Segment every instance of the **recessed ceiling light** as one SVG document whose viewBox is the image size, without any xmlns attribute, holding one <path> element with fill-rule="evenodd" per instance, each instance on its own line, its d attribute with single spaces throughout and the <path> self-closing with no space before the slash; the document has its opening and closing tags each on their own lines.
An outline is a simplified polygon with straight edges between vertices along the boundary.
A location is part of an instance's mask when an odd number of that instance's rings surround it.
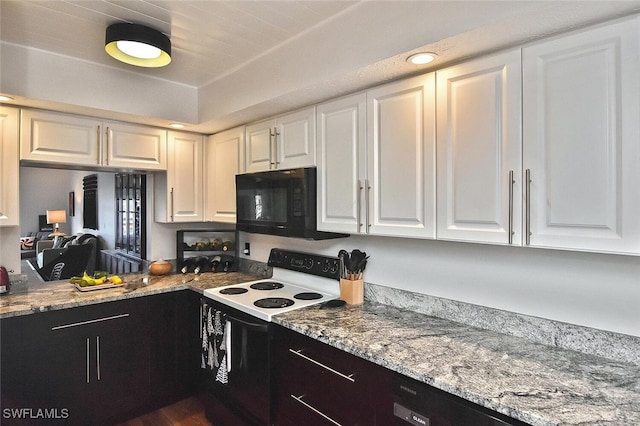
<svg viewBox="0 0 640 426">
<path fill-rule="evenodd" d="M 178 123 L 172 123 L 171 122 L 170 127 L 178 129 L 184 128 L 185 126 L 184 124 Z"/>
<path fill-rule="evenodd" d="M 407 61 L 416 65 L 422 65 L 427 64 L 433 61 L 434 61 L 437 56 L 435 53 L 425 52 L 421 52 L 412 55 L 407 58 Z"/>
<path fill-rule="evenodd" d="M 109 26 L 106 31 L 105 42 L 105 51 L 114 58 L 125 63 L 137 66 L 146 67 L 161 67 L 167 65 L 171 62 L 171 43 L 169 38 L 159 31 L 142 25 L 126 23 L 117 23 Z"/>
<path fill-rule="evenodd" d="M 0 102 L 10 101 L 14 100 L 13 98 L 8 96 L 0 95 Z"/>
</svg>

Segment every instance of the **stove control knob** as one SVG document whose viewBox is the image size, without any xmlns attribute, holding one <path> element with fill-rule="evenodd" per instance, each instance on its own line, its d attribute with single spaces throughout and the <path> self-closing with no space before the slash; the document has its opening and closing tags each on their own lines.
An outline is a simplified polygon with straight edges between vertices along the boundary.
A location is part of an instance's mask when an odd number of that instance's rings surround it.
<svg viewBox="0 0 640 426">
<path fill-rule="evenodd" d="M 338 271 L 339 265 L 338 261 L 336 260 L 334 260 L 330 265 L 330 269 L 331 273 L 335 273 Z"/>
<path fill-rule="evenodd" d="M 324 264 L 322 268 L 322 272 L 328 272 L 330 270 L 331 266 L 330 262 L 329 260 L 325 260 Z"/>
<path fill-rule="evenodd" d="M 304 262 L 304 266 L 305 268 L 311 270 L 314 264 L 314 263 L 313 259 L 309 258 L 306 258 Z"/>
</svg>

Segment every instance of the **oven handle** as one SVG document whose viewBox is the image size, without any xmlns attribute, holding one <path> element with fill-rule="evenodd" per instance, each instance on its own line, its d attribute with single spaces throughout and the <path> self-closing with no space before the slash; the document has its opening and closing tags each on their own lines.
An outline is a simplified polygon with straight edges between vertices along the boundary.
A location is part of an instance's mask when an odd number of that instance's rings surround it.
<svg viewBox="0 0 640 426">
<path fill-rule="evenodd" d="M 226 360 L 226 364 L 227 374 L 231 373 L 232 363 L 232 356 L 231 349 L 232 351 L 231 330 L 231 322 L 227 321 L 225 324 L 225 332 L 224 334 L 225 338 Z"/>
<path fill-rule="evenodd" d="M 259 331 L 267 332 L 268 330 L 268 324 L 256 323 L 252 322 L 248 322 L 229 315 L 227 315 L 227 320 L 236 322 L 250 328 L 255 329 Z"/>
</svg>

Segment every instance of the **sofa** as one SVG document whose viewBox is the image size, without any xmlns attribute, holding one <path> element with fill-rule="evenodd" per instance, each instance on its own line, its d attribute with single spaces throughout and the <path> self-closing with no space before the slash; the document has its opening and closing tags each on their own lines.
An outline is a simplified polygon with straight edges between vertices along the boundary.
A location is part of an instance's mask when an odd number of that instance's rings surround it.
<svg viewBox="0 0 640 426">
<path fill-rule="evenodd" d="M 47 240 L 52 231 L 48 231 L 36 232 L 29 232 L 24 236 L 20 236 L 20 243 L 21 259 L 27 259 L 36 257 L 36 246 L 39 241 Z M 53 243 L 53 240 L 50 241 Z"/>
<path fill-rule="evenodd" d="M 33 265 L 36 270 L 45 281 L 63 279 L 67 279 L 73 276 L 80 276 L 86 271 L 89 275 L 95 272 L 99 250 L 99 240 L 95 235 L 89 234 L 80 234 L 75 236 L 65 237 L 60 237 L 56 240 L 41 240 L 36 243 L 36 265 Z"/>
</svg>

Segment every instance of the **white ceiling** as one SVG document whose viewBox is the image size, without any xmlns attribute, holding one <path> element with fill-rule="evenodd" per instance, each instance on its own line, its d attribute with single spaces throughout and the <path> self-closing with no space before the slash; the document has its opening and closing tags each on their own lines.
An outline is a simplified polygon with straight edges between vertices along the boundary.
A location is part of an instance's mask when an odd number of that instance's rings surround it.
<svg viewBox="0 0 640 426">
<path fill-rule="evenodd" d="M 131 69 L 126 65 L 117 63 L 104 52 L 105 28 L 111 24 L 119 22 L 141 23 L 158 30 L 171 37 L 173 63 L 163 69 L 142 71 L 154 76 L 198 87 L 225 74 L 324 20 L 351 6 L 355 2 L 327 1 L 141 1 L 123 0 L 68 0 L 62 1 L 2 0 L 1 37 L 3 41 L 32 47 L 107 65 Z"/>
<path fill-rule="evenodd" d="M 60 0 L 39 1 L 23 0 L 0 0 L 0 38 L 2 42 L 55 53 L 195 87 L 212 99 L 209 104 L 200 100 L 201 123 L 192 130 L 210 132 L 354 91 L 406 75 L 424 71 L 403 62 L 408 53 L 423 49 L 438 53 L 439 57 L 432 69 L 467 58 L 512 46 L 572 28 L 640 11 L 640 1 L 294 1 L 242 1 Z M 107 26 L 116 22 L 133 22 L 151 26 L 170 36 L 172 43 L 172 64 L 160 69 L 140 69 L 116 62 L 104 52 L 104 33 Z M 272 89 L 253 90 L 251 86 L 257 82 Z M 277 56 L 279 66 L 276 70 L 268 60 Z M 243 90 L 251 92 L 239 98 L 235 95 Z"/>
</svg>

